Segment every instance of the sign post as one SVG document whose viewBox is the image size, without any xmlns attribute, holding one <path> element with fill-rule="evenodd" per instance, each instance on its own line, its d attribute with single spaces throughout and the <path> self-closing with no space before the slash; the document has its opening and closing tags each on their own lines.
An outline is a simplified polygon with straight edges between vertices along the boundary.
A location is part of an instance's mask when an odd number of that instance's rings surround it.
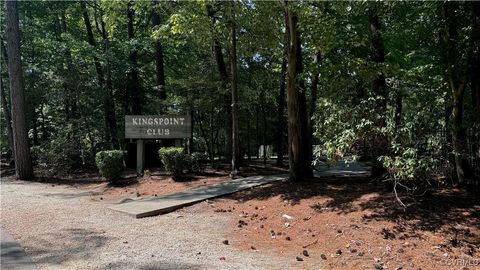
<svg viewBox="0 0 480 270">
<path fill-rule="evenodd" d="M 145 163 L 145 153 L 144 149 L 145 143 L 144 139 L 172 139 L 191 138 L 191 117 L 188 115 L 125 115 L 125 138 L 133 139 L 137 139 L 136 156 L 137 154 L 136 170 L 139 175 L 143 174 Z M 175 144 L 176 146 L 180 146 L 179 139 Z"/>
<path fill-rule="evenodd" d="M 142 175 L 144 170 L 145 165 L 145 161 L 144 144 L 144 140 L 142 139 L 138 139 L 137 142 L 136 153 L 137 157 L 136 166 L 136 170 L 138 175 Z"/>
</svg>

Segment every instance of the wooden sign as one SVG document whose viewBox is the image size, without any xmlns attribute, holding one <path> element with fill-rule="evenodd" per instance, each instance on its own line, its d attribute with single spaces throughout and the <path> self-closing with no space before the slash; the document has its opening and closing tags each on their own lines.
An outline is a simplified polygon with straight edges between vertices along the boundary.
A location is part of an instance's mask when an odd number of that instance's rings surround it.
<svg viewBox="0 0 480 270">
<path fill-rule="evenodd" d="M 191 138 L 191 117 L 187 115 L 125 115 L 125 138 L 149 139 L 156 139 L 169 138 L 173 139 L 186 138 Z"/>
</svg>

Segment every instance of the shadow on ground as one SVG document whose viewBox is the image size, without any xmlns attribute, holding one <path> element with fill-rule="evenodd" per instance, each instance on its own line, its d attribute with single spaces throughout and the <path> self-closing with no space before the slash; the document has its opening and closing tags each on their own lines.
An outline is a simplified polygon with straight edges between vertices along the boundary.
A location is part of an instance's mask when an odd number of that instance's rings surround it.
<svg viewBox="0 0 480 270">
<path fill-rule="evenodd" d="M 126 265 L 122 262 L 123 263 L 112 263 L 108 265 L 105 269 L 107 270 L 114 269 L 123 269 L 130 268 L 128 269 L 150 270 L 176 270 L 180 269 L 187 270 L 193 270 L 206 269 L 200 265 L 187 263 L 162 262 L 155 262 L 153 259 L 150 264 L 146 264 L 139 267 L 137 267 Z"/>
<path fill-rule="evenodd" d="M 49 239 L 63 239 L 60 245 L 57 240 L 55 244 L 40 235 L 30 239 L 26 239 L 26 243 L 36 243 L 35 247 L 27 245 L 25 247 L 28 255 L 33 259 L 36 264 L 59 265 L 65 262 L 75 260 L 84 260 L 88 257 L 88 260 L 93 260 L 99 256 L 98 251 L 100 247 L 104 246 L 107 241 L 108 237 L 104 236 L 102 232 L 82 229 L 69 229 L 65 230 L 46 233 Z"/>
<path fill-rule="evenodd" d="M 480 248 L 480 236 L 473 233 L 471 228 L 480 228 L 480 197 L 463 189 L 455 188 L 446 188 L 433 191 L 423 196 L 413 196 L 409 194 L 400 194 L 400 198 L 408 207 L 403 207 L 398 203 L 390 185 L 382 182 L 373 181 L 365 177 L 329 177 L 327 178 L 314 178 L 309 181 L 296 183 L 288 182 L 278 182 L 228 196 L 228 198 L 243 202 L 250 200 L 265 200 L 279 196 L 281 201 L 287 201 L 292 205 L 301 204 L 303 199 L 307 201 L 312 209 L 319 213 L 324 212 L 332 212 L 342 215 L 359 211 L 366 211 L 362 218 L 364 223 L 369 223 L 375 221 L 388 221 L 396 224 L 393 231 L 382 231 L 385 237 L 404 239 L 419 236 L 418 231 L 441 232 L 447 234 L 451 239 L 447 245 L 453 246 L 462 244 L 467 246 L 471 245 Z"/>
</svg>

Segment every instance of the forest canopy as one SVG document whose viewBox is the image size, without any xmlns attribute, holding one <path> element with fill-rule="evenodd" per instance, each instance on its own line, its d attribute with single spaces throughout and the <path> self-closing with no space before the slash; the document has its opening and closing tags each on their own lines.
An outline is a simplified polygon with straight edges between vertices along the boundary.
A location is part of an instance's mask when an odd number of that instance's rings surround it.
<svg viewBox="0 0 480 270">
<path fill-rule="evenodd" d="M 480 175 L 480 75 L 480 6 L 478 2 L 421 2 L 399 1 L 392 2 L 242 1 L 23 1 L 15 4 L 15 10 L 10 10 L 7 3 L 0 11 L 1 29 L 1 151 L 13 155 L 17 115 L 24 114 L 28 145 L 35 166 L 44 166 L 58 173 L 93 164 L 98 151 L 112 149 L 128 149 L 129 140 L 125 140 L 124 115 L 191 115 L 193 138 L 183 142 L 188 151 L 206 153 L 213 163 L 216 157 L 226 159 L 236 169 L 242 160 L 257 156 L 260 145 L 273 145 L 280 166 L 288 153 L 292 179 L 308 177 L 313 155 L 333 160 L 347 158 L 371 160 L 374 175 L 386 175 L 393 180 L 429 182 L 436 179 L 444 182 L 478 184 Z M 18 13 L 22 88 L 15 89 L 18 74 L 12 74 L 15 49 L 9 11 Z M 25 103 L 21 112 L 14 94 L 24 92 Z"/>
</svg>

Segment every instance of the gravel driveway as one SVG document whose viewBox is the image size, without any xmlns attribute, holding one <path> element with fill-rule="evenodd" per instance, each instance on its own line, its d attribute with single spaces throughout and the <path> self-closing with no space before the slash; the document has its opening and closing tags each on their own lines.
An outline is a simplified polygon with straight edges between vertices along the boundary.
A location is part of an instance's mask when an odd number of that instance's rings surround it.
<svg viewBox="0 0 480 270">
<path fill-rule="evenodd" d="M 39 269 L 291 269 L 300 266 L 289 260 L 273 255 L 267 255 L 254 251 L 240 251 L 235 249 L 233 245 L 222 245 L 222 240 L 227 239 L 232 227 L 230 217 L 213 213 L 206 202 L 165 215 L 141 219 L 136 219 L 107 209 L 108 203 L 91 201 L 89 192 L 70 187 L 18 181 L 14 181 L 9 178 L 2 178 L 0 187 L 1 201 L 1 218 L 0 226 L 8 231 L 24 248 Z"/>
</svg>

